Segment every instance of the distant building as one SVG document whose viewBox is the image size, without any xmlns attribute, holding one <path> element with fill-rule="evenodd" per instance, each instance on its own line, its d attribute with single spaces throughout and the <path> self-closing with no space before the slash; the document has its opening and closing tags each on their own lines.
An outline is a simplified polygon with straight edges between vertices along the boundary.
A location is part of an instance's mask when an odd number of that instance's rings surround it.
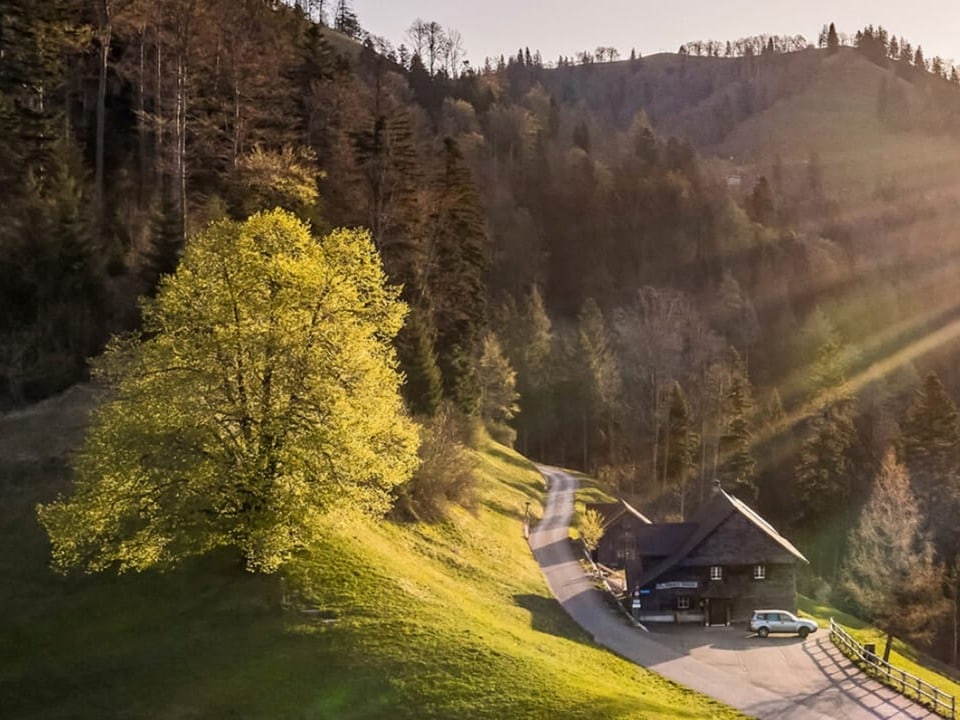
<svg viewBox="0 0 960 720">
<path fill-rule="evenodd" d="M 630 556 L 624 562 L 628 592 L 641 606 L 634 611 L 638 619 L 651 621 L 702 622 L 708 624 L 724 624 L 747 620 L 755 608 L 776 608 L 796 611 L 796 571 L 798 563 L 809 563 L 803 554 L 759 515 L 740 500 L 718 488 L 712 497 L 688 522 L 651 524 L 635 530 L 635 547 L 625 553 Z"/>
<path fill-rule="evenodd" d="M 732 173 L 727 175 L 726 180 L 727 187 L 733 189 L 738 189 L 742 186 L 743 182 L 743 178 L 740 174 L 736 173 Z"/>
<path fill-rule="evenodd" d="M 645 516 L 622 499 L 613 503 L 588 504 L 586 508 L 596 511 L 602 518 L 604 532 L 594 554 L 594 560 L 600 564 L 613 568 L 623 568 L 626 561 L 636 559 L 636 539 L 640 530 L 651 525 L 651 521 Z"/>
</svg>

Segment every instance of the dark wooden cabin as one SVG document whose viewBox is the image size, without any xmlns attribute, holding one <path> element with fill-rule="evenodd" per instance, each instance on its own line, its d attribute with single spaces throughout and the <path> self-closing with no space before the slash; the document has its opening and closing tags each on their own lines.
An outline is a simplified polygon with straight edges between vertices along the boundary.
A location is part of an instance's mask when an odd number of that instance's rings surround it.
<svg viewBox="0 0 960 720">
<path fill-rule="evenodd" d="M 687 523 L 650 524 L 636 533 L 635 545 L 625 563 L 628 588 L 634 600 L 640 599 L 640 607 L 634 610 L 638 619 L 652 621 L 703 622 L 707 624 L 725 624 L 748 620 L 755 608 L 796 609 L 796 564 L 809 562 L 793 545 L 745 503 L 718 488 L 712 497 Z"/>
<path fill-rule="evenodd" d="M 588 504 L 586 508 L 596 511 L 602 518 L 604 531 L 594 554 L 594 560 L 605 566 L 618 569 L 623 568 L 628 558 L 635 557 L 635 545 L 638 534 L 642 529 L 651 525 L 651 521 L 623 499 L 613 503 L 604 503 Z"/>
</svg>

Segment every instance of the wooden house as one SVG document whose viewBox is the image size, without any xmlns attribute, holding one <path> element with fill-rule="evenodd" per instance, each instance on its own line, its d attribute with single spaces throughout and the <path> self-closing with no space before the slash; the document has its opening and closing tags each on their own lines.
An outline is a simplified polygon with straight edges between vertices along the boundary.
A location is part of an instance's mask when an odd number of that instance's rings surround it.
<svg viewBox="0 0 960 720">
<path fill-rule="evenodd" d="M 712 497 L 687 523 L 650 524 L 636 532 L 635 544 L 625 565 L 628 589 L 636 618 L 649 621 L 701 622 L 708 624 L 725 624 L 748 620 L 755 608 L 777 608 L 796 611 L 796 564 L 809 562 L 796 548 L 750 507 L 735 497 L 718 488 Z"/>
<path fill-rule="evenodd" d="M 604 531 L 594 555 L 594 561 L 611 568 L 623 568 L 627 560 L 635 557 L 635 545 L 638 531 L 652 524 L 650 520 L 623 499 L 613 503 L 588 504 L 586 508 L 596 511 L 602 519 Z"/>
</svg>

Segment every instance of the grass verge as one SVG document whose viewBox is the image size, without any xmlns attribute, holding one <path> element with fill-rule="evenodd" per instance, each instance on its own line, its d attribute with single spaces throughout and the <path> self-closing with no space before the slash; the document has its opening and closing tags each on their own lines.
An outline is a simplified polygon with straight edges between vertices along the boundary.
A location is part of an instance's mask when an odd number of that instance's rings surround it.
<svg viewBox="0 0 960 720">
<path fill-rule="evenodd" d="M 527 501 L 536 516 L 543 501 L 543 483 L 533 467 L 516 453 L 491 443 L 479 452 L 480 505 L 475 514 L 458 512 L 442 526 L 400 525 L 359 520 L 330 526 L 326 542 L 292 565 L 286 578 L 253 576 L 241 570 L 233 556 L 212 556 L 164 574 L 59 578 L 46 569 L 48 545 L 35 519 L 34 506 L 65 488 L 67 475 L 62 460 L 0 460 L 0 569 L 5 579 L 0 588 L 0 705 L 4 717 L 35 720 L 101 718 L 137 719 L 288 718 L 332 719 L 403 718 L 739 718 L 741 714 L 599 649 L 569 618 L 551 596 L 521 534 L 521 524 Z"/>
</svg>

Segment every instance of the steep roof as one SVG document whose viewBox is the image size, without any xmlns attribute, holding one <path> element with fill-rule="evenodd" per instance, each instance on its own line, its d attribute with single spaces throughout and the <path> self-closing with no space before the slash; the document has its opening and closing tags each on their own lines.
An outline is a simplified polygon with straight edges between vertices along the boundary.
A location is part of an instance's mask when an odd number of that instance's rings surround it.
<svg viewBox="0 0 960 720">
<path fill-rule="evenodd" d="M 603 527 L 605 528 L 624 515 L 627 514 L 637 518 L 643 525 L 652 525 L 651 521 L 639 511 L 621 498 L 617 501 L 612 503 L 599 503 L 587 504 L 587 509 L 592 509 L 599 513 L 603 519 Z"/>
<path fill-rule="evenodd" d="M 690 536 L 696 531 L 697 527 L 694 523 L 661 523 L 641 527 L 636 533 L 636 546 L 641 556 L 651 557 L 664 557 L 669 555 Z"/>
<path fill-rule="evenodd" d="M 735 513 L 739 513 L 771 539 L 796 558 L 805 563 L 809 562 L 803 554 L 758 514 L 738 499 L 719 488 L 709 502 L 699 509 L 686 525 L 693 525 L 696 529 L 676 545 L 674 550 L 661 562 L 642 573 L 638 583 L 642 586 L 646 585 L 681 562 L 685 558 L 726 520 Z"/>
</svg>

